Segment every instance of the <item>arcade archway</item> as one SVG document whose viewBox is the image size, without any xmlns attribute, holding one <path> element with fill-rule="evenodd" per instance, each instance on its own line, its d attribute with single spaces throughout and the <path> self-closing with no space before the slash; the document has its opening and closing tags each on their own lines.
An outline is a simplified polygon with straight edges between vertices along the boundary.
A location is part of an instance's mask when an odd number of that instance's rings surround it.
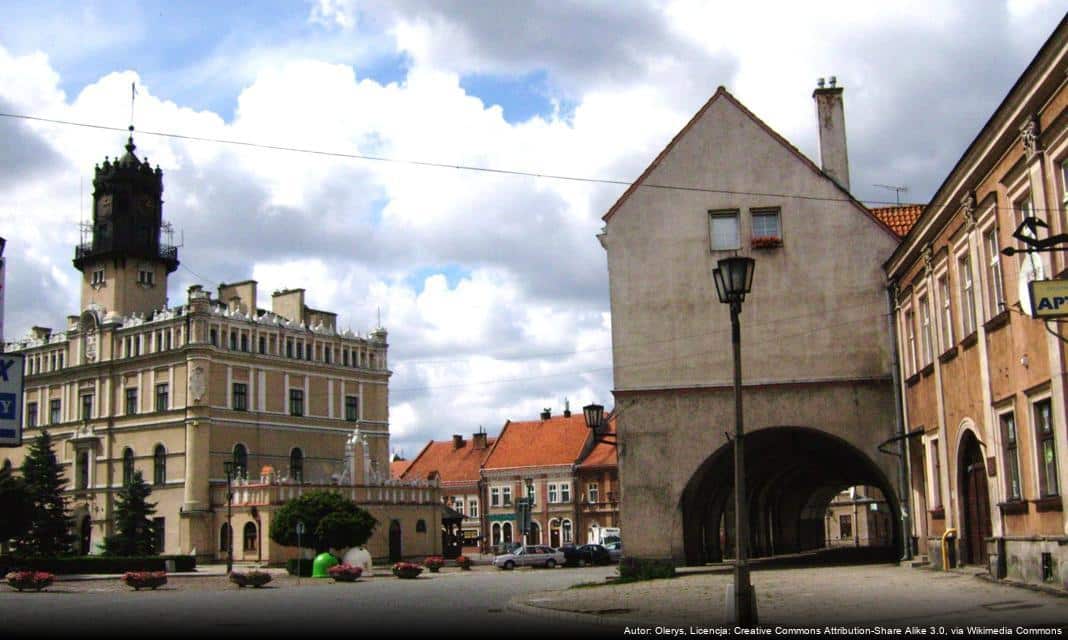
<svg viewBox="0 0 1068 640">
<path fill-rule="evenodd" d="M 832 501 L 844 490 L 859 486 L 873 487 L 883 498 L 886 512 L 882 521 L 889 530 L 884 534 L 893 549 L 901 545 L 900 510 L 897 495 L 878 466 L 866 455 L 842 439 L 814 429 L 801 427 L 774 427 L 746 434 L 746 475 L 750 538 L 750 557 L 762 557 L 803 552 L 828 547 L 827 516 Z M 681 499 L 685 561 L 690 565 L 721 561 L 726 556 L 732 556 L 734 547 L 733 444 L 727 444 L 709 456 L 691 477 Z"/>
</svg>

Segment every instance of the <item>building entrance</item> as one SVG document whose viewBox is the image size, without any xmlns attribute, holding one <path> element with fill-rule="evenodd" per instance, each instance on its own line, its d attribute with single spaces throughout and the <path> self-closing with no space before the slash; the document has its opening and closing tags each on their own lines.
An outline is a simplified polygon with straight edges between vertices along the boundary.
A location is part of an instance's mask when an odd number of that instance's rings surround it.
<svg viewBox="0 0 1068 640">
<path fill-rule="evenodd" d="M 961 503 L 963 507 L 963 524 L 961 556 L 962 563 L 983 565 L 987 564 L 988 556 L 984 538 L 990 537 L 992 532 L 986 472 L 978 440 L 969 431 L 962 440 L 960 452 L 961 460 L 959 467 L 963 476 L 959 485 L 961 489 Z"/>
</svg>

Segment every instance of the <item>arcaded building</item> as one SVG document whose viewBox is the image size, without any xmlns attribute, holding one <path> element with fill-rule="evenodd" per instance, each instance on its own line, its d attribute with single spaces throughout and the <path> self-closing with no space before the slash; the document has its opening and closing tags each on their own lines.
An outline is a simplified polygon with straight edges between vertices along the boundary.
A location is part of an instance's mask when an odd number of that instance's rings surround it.
<svg viewBox="0 0 1068 640">
<path fill-rule="evenodd" d="M 944 561 L 988 567 L 992 575 L 1033 583 L 1065 584 L 1068 578 L 1068 525 L 1062 495 L 1068 483 L 1068 444 L 1065 401 L 1068 354 L 1064 324 L 1034 317 L 1029 282 L 1066 278 L 1065 234 L 1068 230 L 1064 206 L 1068 203 L 1068 21 L 1062 21 L 964 152 L 897 251 L 885 265 L 895 292 L 894 317 L 900 362 L 905 421 L 910 435 L 910 472 L 915 519 L 913 532 L 921 550 L 935 566 Z M 1054 250 L 1005 255 L 1003 250 L 1028 248 L 1022 237 L 1051 244 Z"/>
<path fill-rule="evenodd" d="M 74 265 L 82 274 L 81 305 L 61 332 L 37 326 L 26 339 L 5 344 L 5 350 L 26 355 L 24 443 L 47 428 L 65 473 L 81 553 L 94 553 L 111 530 L 116 493 L 137 469 L 153 487 L 159 550 L 168 553 L 196 554 L 200 559 L 223 559 L 227 540 L 225 460 L 234 462 L 233 530 L 235 558 L 277 562 L 296 551 L 275 547 L 267 537 L 273 508 L 313 487 L 343 492 L 378 517 L 379 526 L 369 545 L 374 556 L 427 554 L 440 550 L 440 494 L 435 482 L 396 482 L 389 478 L 388 346 L 386 329 L 377 328 L 366 335 L 338 331 L 335 313 L 307 307 L 303 288 L 271 293 L 269 309 L 263 309 L 255 280 L 219 285 L 216 294 L 194 285 L 179 304 L 167 304 L 168 275 L 179 267 L 178 248 L 167 243 L 167 227 L 162 218 L 163 175 L 136 156 L 132 134 L 124 155 L 95 167 L 92 220 L 75 252 Z M 3 451 L 5 461 L 19 467 L 27 448 Z"/>
</svg>

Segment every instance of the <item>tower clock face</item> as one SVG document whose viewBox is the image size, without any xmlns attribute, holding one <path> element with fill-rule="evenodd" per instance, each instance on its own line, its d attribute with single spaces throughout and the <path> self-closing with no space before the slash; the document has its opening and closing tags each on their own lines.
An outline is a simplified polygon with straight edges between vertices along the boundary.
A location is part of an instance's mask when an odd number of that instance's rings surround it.
<svg viewBox="0 0 1068 640">
<path fill-rule="evenodd" d="M 102 196 L 98 199 L 97 208 L 97 215 L 101 218 L 108 218 L 111 216 L 113 207 L 113 198 L 111 194 Z"/>
</svg>

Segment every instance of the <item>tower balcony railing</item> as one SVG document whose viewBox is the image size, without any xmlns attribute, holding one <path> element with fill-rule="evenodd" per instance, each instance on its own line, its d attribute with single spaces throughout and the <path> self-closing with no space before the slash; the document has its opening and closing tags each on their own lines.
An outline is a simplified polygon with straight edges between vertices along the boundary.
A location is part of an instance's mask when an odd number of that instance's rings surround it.
<svg viewBox="0 0 1068 640">
<path fill-rule="evenodd" d="M 98 241 L 84 243 L 77 245 L 75 249 L 75 259 L 78 260 L 114 250 L 116 247 L 114 241 Z M 160 243 L 156 254 L 159 258 L 168 261 L 177 261 L 178 247 Z"/>
</svg>

